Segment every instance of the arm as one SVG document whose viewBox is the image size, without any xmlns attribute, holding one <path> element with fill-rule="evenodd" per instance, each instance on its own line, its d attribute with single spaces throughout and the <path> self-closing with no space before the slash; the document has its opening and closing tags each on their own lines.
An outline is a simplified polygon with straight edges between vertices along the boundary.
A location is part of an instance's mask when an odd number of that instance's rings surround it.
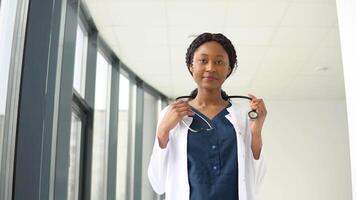
<svg viewBox="0 0 356 200">
<path fill-rule="evenodd" d="M 251 149 L 253 153 L 254 158 L 255 160 L 259 160 L 261 154 L 262 146 L 262 138 L 261 133 L 251 133 L 252 140 L 251 143 Z"/>
<path fill-rule="evenodd" d="M 165 180 L 167 171 L 168 153 L 169 146 L 168 142 L 169 132 L 167 135 L 167 141 L 163 149 L 159 143 L 158 134 L 159 134 L 157 131 L 157 137 L 156 137 L 151 157 L 148 169 L 148 177 L 152 187 L 156 193 L 161 194 L 165 193 Z M 162 120 L 162 119 L 168 108 L 164 108 L 159 115 L 158 123 L 157 126 L 157 130 Z"/>
<path fill-rule="evenodd" d="M 251 95 L 249 96 L 252 97 L 251 106 L 250 104 L 251 108 L 252 109 L 256 110 L 259 115 L 257 119 L 248 121 L 249 121 L 248 127 L 250 135 L 251 149 L 252 154 L 251 163 L 253 169 L 254 183 L 256 191 L 258 191 L 261 183 L 266 172 L 266 168 L 264 160 L 263 152 L 262 129 L 267 113 L 266 106 L 265 108 L 264 101 L 261 99 L 257 99 L 255 96 Z"/>
<path fill-rule="evenodd" d="M 159 194 L 161 194 L 165 192 L 166 179 L 169 154 L 171 139 L 172 132 L 178 123 L 185 116 L 194 114 L 191 109 L 188 103 L 183 101 L 177 101 L 166 107 L 160 114 L 157 126 L 157 130 L 156 137 L 151 158 L 149 165 L 148 172 L 148 176 L 151 184 L 154 190 Z"/>
<path fill-rule="evenodd" d="M 251 105 L 251 109 L 255 110 L 258 114 L 258 118 L 254 120 L 252 120 L 249 126 L 251 131 L 252 136 L 251 147 L 253 154 L 255 160 L 259 160 L 262 148 L 262 137 L 261 132 L 262 134 L 262 129 L 267 113 L 267 112 L 263 99 L 258 99 L 254 96 L 252 95 L 248 95 L 252 98 Z"/>
</svg>

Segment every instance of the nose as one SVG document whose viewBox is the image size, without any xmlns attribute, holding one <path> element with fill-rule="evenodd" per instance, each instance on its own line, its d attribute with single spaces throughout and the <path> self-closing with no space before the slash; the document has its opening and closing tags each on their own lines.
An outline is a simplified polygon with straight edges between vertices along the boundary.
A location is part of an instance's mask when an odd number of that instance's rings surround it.
<svg viewBox="0 0 356 200">
<path fill-rule="evenodd" d="M 214 63 L 210 62 L 206 65 L 205 70 L 209 72 L 214 71 L 215 71 Z"/>
</svg>

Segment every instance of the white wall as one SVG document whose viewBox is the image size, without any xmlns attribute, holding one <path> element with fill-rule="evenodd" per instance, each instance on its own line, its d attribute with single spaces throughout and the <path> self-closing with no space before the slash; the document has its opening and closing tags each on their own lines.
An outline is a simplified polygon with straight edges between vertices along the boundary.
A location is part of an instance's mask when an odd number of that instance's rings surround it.
<svg viewBox="0 0 356 200">
<path fill-rule="evenodd" d="M 264 144 L 267 162 L 267 174 L 264 180 L 261 192 L 260 199 L 269 200 L 351 200 L 351 187 L 350 168 L 348 135 L 345 100 L 338 101 L 267 101 L 268 117 L 263 134 Z"/>
<path fill-rule="evenodd" d="M 337 5 L 338 21 L 340 34 L 341 50 L 342 54 L 344 75 L 347 106 L 349 131 L 349 135 L 351 154 L 350 156 L 352 173 L 353 191 L 353 196 L 356 200 L 356 124 L 354 123 L 356 119 L 356 78 L 355 80 L 356 72 L 355 68 L 356 66 L 356 60 L 355 56 L 356 48 L 356 27 L 355 23 L 356 15 L 355 11 L 356 9 L 356 0 L 336 0 Z"/>
</svg>

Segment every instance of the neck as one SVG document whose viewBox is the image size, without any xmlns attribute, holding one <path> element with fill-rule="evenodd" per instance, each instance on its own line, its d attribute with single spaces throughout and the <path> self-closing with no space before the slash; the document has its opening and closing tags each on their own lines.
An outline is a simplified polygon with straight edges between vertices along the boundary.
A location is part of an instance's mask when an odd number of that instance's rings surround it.
<svg viewBox="0 0 356 200">
<path fill-rule="evenodd" d="M 222 98 L 221 93 L 221 89 L 209 90 L 201 88 L 198 88 L 198 92 L 196 98 L 194 99 L 196 104 L 197 105 L 202 107 L 209 106 L 218 106 L 224 104 L 225 104 L 225 100 Z"/>
</svg>

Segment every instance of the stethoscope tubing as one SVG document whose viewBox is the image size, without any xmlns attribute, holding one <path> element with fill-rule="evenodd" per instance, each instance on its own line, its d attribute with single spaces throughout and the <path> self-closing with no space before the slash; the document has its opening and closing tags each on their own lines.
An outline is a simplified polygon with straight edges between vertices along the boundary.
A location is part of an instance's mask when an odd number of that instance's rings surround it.
<svg viewBox="0 0 356 200">
<path fill-rule="evenodd" d="M 248 114 L 249 118 L 254 120 L 255 119 L 259 118 L 258 117 L 258 114 L 256 110 L 252 109 L 254 110 L 249 111 Z M 234 95 L 232 96 L 228 96 L 228 99 L 234 98 L 238 98 L 247 99 L 251 101 L 252 101 L 252 98 L 247 96 L 238 95 Z M 191 98 L 191 99 L 194 97 L 190 96 L 179 96 L 181 97 L 177 97 L 176 100 L 178 100 L 184 98 Z"/>
</svg>

